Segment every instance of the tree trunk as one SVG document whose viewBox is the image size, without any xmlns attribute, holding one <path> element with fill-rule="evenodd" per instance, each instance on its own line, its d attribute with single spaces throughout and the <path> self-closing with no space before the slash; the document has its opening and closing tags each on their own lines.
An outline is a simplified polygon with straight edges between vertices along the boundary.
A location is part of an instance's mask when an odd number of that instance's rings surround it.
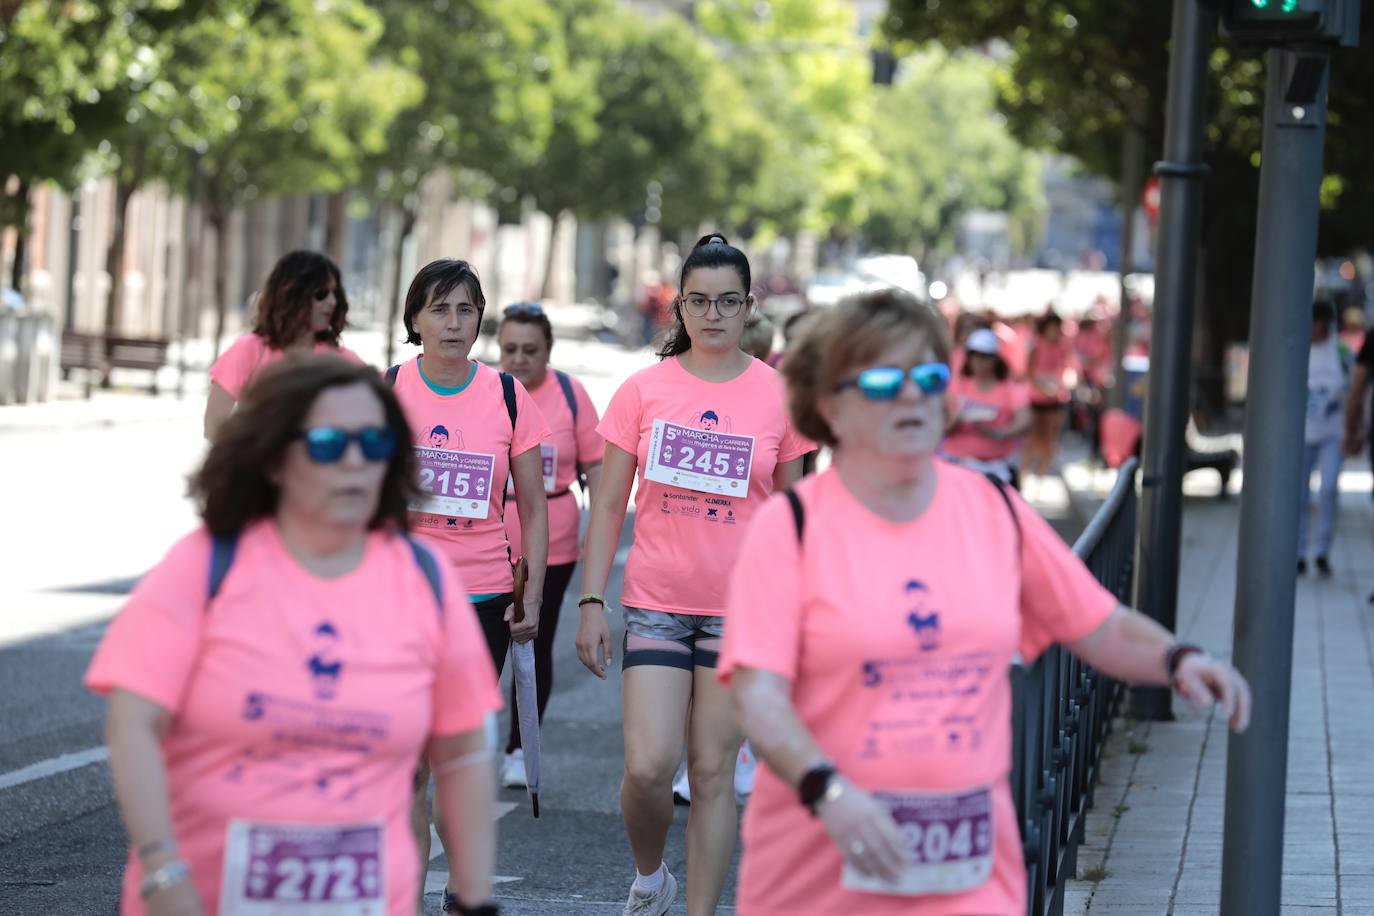
<svg viewBox="0 0 1374 916">
<path fill-rule="evenodd" d="M 1119 189 L 1122 223 L 1119 294 L 1120 304 L 1116 321 L 1112 326 L 1111 344 L 1112 348 L 1111 368 L 1113 383 L 1107 394 L 1107 407 L 1122 409 L 1125 404 L 1125 378 L 1122 363 L 1128 345 L 1130 322 L 1130 309 L 1126 279 L 1134 270 L 1134 230 L 1136 202 L 1142 180 L 1145 136 L 1137 116 L 1140 112 L 1133 112 L 1128 117 L 1122 151 L 1121 182 Z"/>
<path fill-rule="evenodd" d="M 386 341 L 385 362 L 388 367 L 394 364 L 395 348 L 398 321 L 400 317 L 403 294 L 400 290 L 402 274 L 405 242 L 413 232 L 417 217 L 415 208 L 402 205 L 400 209 L 401 213 L 401 225 L 396 238 L 393 253 L 393 287 L 390 292 L 390 301 L 385 335 Z"/>
<path fill-rule="evenodd" d="M 541 299 L 552 299 L 554 291 L 554 280 L 553 276 L 558 242 L 560 238 L 560 227 L 562 212 L 552 214 L 552 223 L 549 242 L 547 250 L 541 289 Z"/>
<path fill-rule="evenodd" d="M 124 279 L 124 256 L 127 233 L 126 228 L 127 210 L 136 186 L 137 179 L 127 181 L 121 173 L 115 176 L 115 198 L 111 239 L 107 249 L 106 272 L 110 279 L 110 285 L 106 306 L 104 329 L 106 344 L 107 363 L 102 373 L 101 388 L 109 388 L 111 383 L 111 370 L 108 360 L 111 339 L 120 336 L 123 307 Z"/>
<path fill-rule="evenodd" d="M 17 210 L 19 217 L 16 221 L 16 238 L 10 285 L 14 289 L 22 294 L 25 268 L 28 229 L 29 199 L 30 183 L 26 180 L 21 180 L 15 194 L 18 205 Z"/>
<path fill-rule="evenodd" d="M 226 323 L 227 311 L 227 296 L 229 240 L 227 230 L 228 214 L 223 206 L 216 203 L 210 206 L 209 222 L 216 232 L 216 247 L 214 285 L 214 294 L 216 317 L 212 357 L 212 362 L 219 357 Z"/>
<path fill-rule="evenodd" d="M 327 208 L 325 242 L 326 253 L 342 270 L 345 256 L 347 192 L 342 191 L 330 194 L 327 199 Z"/>
</svg>

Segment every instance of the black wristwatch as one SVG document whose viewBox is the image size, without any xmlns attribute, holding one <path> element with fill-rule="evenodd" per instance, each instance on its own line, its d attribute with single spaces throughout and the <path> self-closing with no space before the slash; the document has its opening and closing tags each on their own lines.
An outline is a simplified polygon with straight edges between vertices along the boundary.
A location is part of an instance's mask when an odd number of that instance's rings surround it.
<svg viewBox="0 0 1374 916">
<path fill-rule="evenodd" d="M 499 909 L 496 904 L 490 902 L 472 906 L 464 906 L 451 891 L 445 889 L 443 893 L 442 911 L 446 913 L 455 913 L 461 916 L 499 916 Z"/>
<path fill-rule="evenodd" d="M 821 764 L 811 769 L 804 774 L 799 784 L 798 789 L 800 801 L 810 812 L 813 816 L 817 814 L 816 807 L 825 796 L 832 781 L 837 774 L 836 769 L 829 764 Z"/>
<path fill-rule="evenodd" d="M 1168 676 L 1171 682 L 1176 679 L 1178 668 L 1184 658 L 1192 654 L 1205 654 L 1205 650 L 1194 644 L 1180 642 L 1171 646 L 1166 654 L 1165 663 Z"/>
</svg>

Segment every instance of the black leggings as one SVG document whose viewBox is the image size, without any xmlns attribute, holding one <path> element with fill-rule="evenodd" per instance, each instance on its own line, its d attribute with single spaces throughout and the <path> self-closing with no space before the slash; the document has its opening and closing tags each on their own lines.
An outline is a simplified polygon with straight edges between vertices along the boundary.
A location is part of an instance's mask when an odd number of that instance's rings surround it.
<svg viewBox="0 0 1374 916">
<path fill-rule="evenodd" d="M 538 716 L 541 723 L 551 694 L 553 681 L 553 653 L 554 641 L 562 603 L 576 566 L 575 562 L 549 566 L 546 573 L 541 601 L 539 628 L 534 647 Z M 518 707 L 514 684 L 512 683 L 510 703 L 511 707 L 510 735 L 505 752 L 510 753 L 521 747 L 518 725 L 519 720 Z"/>
<path fill-rule="evenodd" d="M 509 624 L 504 620 L 505 611 L 513 599 L 513 593 L 506 593 L 475 604 L 474 607 L 498 676 L 501 675 L 510 644 Z"/>
</svg>

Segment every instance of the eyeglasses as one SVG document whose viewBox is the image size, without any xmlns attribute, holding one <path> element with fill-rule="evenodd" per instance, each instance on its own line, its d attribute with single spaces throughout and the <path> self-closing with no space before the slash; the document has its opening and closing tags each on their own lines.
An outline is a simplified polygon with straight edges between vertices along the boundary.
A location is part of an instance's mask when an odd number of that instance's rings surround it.
<svg viewBox="0 0 1374 916">
<path fill-rule="evenodd" d="M 338 462 L 344 454 L 350 442 L 357 441 L 366 460 L 372 462 L 389 460 L 396 448 L 396 435 L 391 429 L 382 427 L 367 427 L 351 431 L 336 427 L 313 427 L 300 431 L 297 436 L 304 439 L 307 453 L 311 460 L 317 463 L 326 464 Z"/>
<path fill-rule="evenodd" d="M 899 396 L 908 376 L 925 395 L 941 394 L 948 388 L 950 373 L 948 364 L 936 362 L 918 365 L 908 370 L 896 367 L 875 367 L 861 371 L 856 378 L 844 381 L 835 386 L 836 393 L 852 386 L 857 387 L 863 396 L 870 400 L 877 401 L 893 400 Z"/>
<path fill-rule="evenodd" d="M 518 303 L 507 306 L 503 311 L 504 316 L 522 315 L 541 316 L 545 314 L 540 303 L 529 302 L 527 303 Z"/>
<path fill-rule="evenodd" d="M 712 298 L 701 295 L 693 294 L 680 299 L 684 308 L 693 317 L 705 317 L 712 303 L 716 306 L 717 314 L 722 318 L 730 318 L 739 314 L 746 301 L 746 297 L 736 294 L 729 294 L 716 298 Z"/>
</svg>

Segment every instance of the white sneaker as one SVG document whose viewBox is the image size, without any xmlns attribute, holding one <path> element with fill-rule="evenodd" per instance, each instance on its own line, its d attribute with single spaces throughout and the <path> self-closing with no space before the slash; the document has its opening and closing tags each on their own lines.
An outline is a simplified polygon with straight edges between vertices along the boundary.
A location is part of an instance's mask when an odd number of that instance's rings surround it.
<svg viewBox="0 0 1374 916">
<path fill-rule="evenodd" d="M 684 766 L 680 771 L 672 786 L 674 804 L 680 806 L 686 806 L 690 805 L 690 786 L 686 767 Z"/>
<path fill-rule="evenodd" d="M 757 760 L 746 740 L 742 745 L 738 755 L 734 775 L 734 788 L 737 796 L 746 798 L 751 794 L 754 784 L 757 764 Z"/>
<path fill-rule="evenodd" d="M 676 895 L 677 881 L 667 869 L 663 866 L 663 883 L 657 892 L 649 895 L 641 895 L 632 887 L 626 904 L 622 916 L 663 916 L 673 904 Z"/>
<path fill-rule="evenodd" d="M 515 789 L 527 788 L 527 779 L 523 753 L 523 749 L 517 749 L 511 753 L 506 754 L 501 772 L 501 780 L 503 787 Z"/>
</svg>

